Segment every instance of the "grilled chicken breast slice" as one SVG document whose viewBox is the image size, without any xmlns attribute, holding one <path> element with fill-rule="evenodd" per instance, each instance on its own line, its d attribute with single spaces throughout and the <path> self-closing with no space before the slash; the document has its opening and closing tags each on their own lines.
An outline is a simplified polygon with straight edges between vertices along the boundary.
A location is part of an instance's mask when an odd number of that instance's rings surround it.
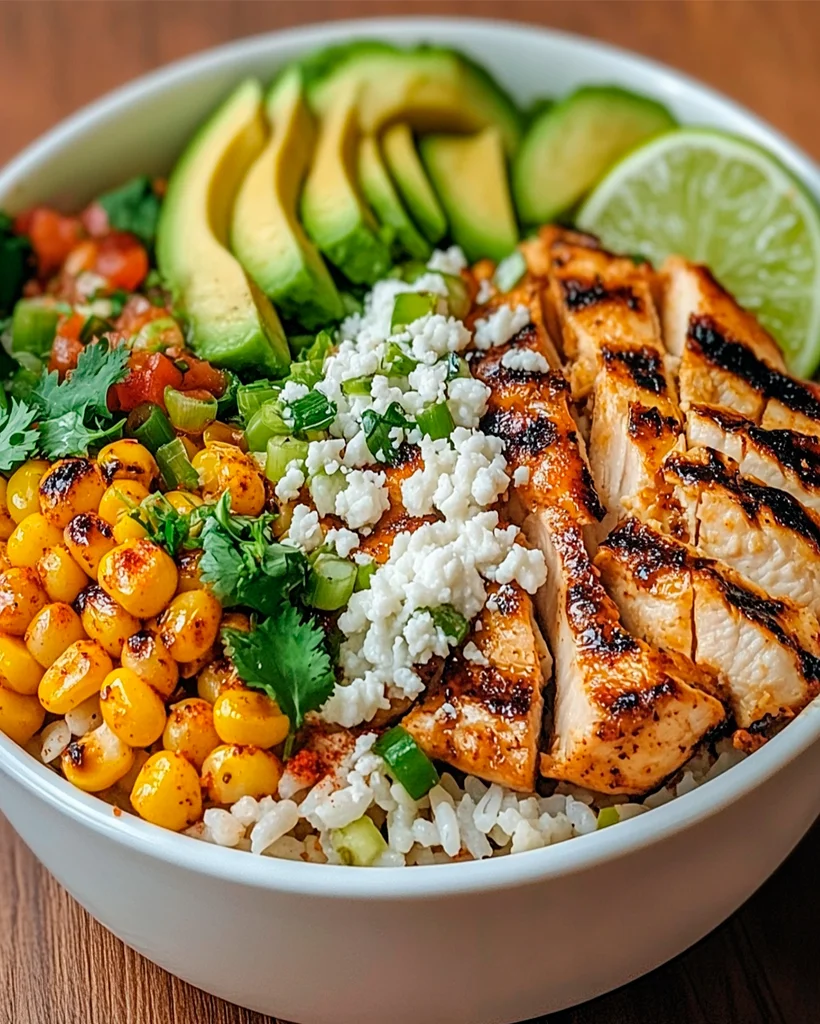
<svg viewBox="0 0 820 1024">
<path fill-rule="evenodd" d="M 527 468 L 529 478 L 515 485 L 528 538 L 545 552 L 549 576 L 537 597 L 540 619 L 546 630 L 554 660 L 555 706 L 549 753 L 542 757 L 541 773 L 607 792 L 640 793 L 652 789 L 683 764 L 699 742 L 724 716 L 723 706 L 708 690 L 709 678 L 691 663 L 680 664 L 629 635 L 620 624 L 617 610 L 603 589 L 584 542 L 583 529 L 601 521 L 605 513 L 599 502 L 585 459 L 583 445 L 569 409 L 569 386 L 561 374 L 510 370 L 502 364 L 503 352 L 514 346 L 538 347 L 537 331 L 523 331 L 504 348 L 494 350 L 473 363 L 474 373 L 493 389 L 482 429 L 505 438 L 509 472 Z"/>
<path fill-rule="evenodd" d="M 532 792 L 535 787 L 544 708 L 543 691 L 553 664 L 534 618 L 532 599 L 516 584 L 488 587 L 489 599 L 468 640 L 479 650 L 478 660 L 467 660 L 463 647 L 450 655 L 439 679 L 429 687 L 420 701 L 401 722 L 431 758 L 442 760 L 460 770 L 516 790 Z"/>
<path fill-rule="evenodd" d="M 786 597 L 820 617 L 820 516 L 811 512 L 786 491 L 767 486 L 740 474 L 735 462 L 709 448 L 698 448 L 688 452 L 672 453 L 665 463 L 664 474 L 682 512 L 684 527 L 677 536 L 695 546 L 701 554 L 724 562 L 774 598 Z"/>
<path fill-rule="evenodd" d="M 614 530 L 599 550 L 596 561 L 606 587 L 615 600 L 628 627 L 651 643 L 665 645 L 695 659 L 699 666 L 715 673 L 726 689 L 738 725 L 743 729 L 760 729 L 776 719 L 794 716 L 820 691 L 820 648 L 817 621 L 810 613 L 786 599 L 773 599 L 723 564 L 700 556 L 689 547 L 662 535 L 649 526 L 631 518 Z"/>
<path fill-rule="evenodd" d="M 820 514 L 820 438 L 785 429 L 771 430 L 758 427 L 747 419 L 727 411 L 697 404 L 689 410 L 686 417 L 687 440 L 690 446 L 711 448 L 726 455 L 737 463 L 742 474 L 769 486 L 786 491 L 811 511 Z"/>
</svg>

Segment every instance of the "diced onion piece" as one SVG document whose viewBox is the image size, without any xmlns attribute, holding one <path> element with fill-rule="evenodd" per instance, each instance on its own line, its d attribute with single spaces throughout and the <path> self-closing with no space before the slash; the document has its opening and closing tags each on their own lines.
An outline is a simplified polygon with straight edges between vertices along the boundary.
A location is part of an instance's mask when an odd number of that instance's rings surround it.
<svg viewBox="0 0 820 1024">
<path fill-rule="evenodd" d="M 137 440 L 154 455 L 159 449 L 175 439 L 175 434 L 172 426 L 166 414 L 158 405 L 148 402 L 144 402 L 134 408 L 128 417 L 126 424 L 126 434 Z"/>
<path fill-rule="evenodd" d="M 162 446 L 155 453 L 156 460 L 167 488 L 171 490 L 179 488 L 194 490 L 199 486 L 199 477 L 190 460 L 181 438 L 175 439 Z"/>
<path fill-rule="evenodd" d="M 413 799 L 418 800 L 428 793 L 439 781 L 439 776 L 433 763 L 421 749 L 411 734 L 401 726 L 395 726 L 382 735 L 372 749 L 383 758 L 395 778 L 404 788 Z"/>
<path fill-rule="evenodd" d="M 170 420 L 173 426 L 179 430 L 192 433 L 200 433 L 212 422 L 216 419 L 218 407 L 217 399 L 212 396 L 206 398 L 196 397 L 168 386 L 163 393 Z"/>
<path fill-rule="evenodd" d="M 342 828 L 332 830 L 330 836 L 333 848 L 345 864 L 363 867 L 370 866 L 384 853 L 388 851 L 388 844 L 370 817 L 365 816 Z"/>
<path fill-rule="evenodd" d="M 421 411 L 416 418 L 416 422 L 419 429 L 433 440 L 443 439 L 450 436 L 455 426 L 451 412 L 446 402 L 438 402 Z"/>
<path fill-rule="evenodd" d="M 293 460 L 304 460 L 308 452 L 308 443 L 289 436 L 276 436 L 269 438 L 267 443 L 266 476 L 271 482 L 276 483 L 284 476 L 288 466 Z"/>
<path fill-rule="evenodd" d="M 305 600 L 309 606 L 326 611 L 333 611 L 345 606 L 353 592 L 357 576 L 357 566 L 351 562 L 331 554 L 320 554 L 314 562 L 308 583 Z"/>
</svg>

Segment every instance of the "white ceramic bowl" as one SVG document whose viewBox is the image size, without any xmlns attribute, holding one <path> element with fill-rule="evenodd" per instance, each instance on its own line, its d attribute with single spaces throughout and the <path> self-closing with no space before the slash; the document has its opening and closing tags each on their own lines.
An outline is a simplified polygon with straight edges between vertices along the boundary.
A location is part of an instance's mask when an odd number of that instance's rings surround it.
<svg viewBox="0 0 820 1024">
<path fill-rule="evenodd" d="M 558 846 L 493 861 L 404 869 L 362 870 L 271 860 L 203 844 L 155 828 L 79 792 L 0 736 L 0 809 L 41 861 L 85 908 L 124 941 L 177 976 L 233 1002 L 304 1024 L 501 1024 L 557 1010 L 625 983 L 679 953 L 725 919 L 773 872 L 820 812 L 820 706 L 814 705 L 754 756 L 706 786 L 644 816 Z M 33 202 L 58 200 L 70 209 L 133 172 L 165 172 L 189 133 L 233 83 L 250 72 L 268 78 L 285 61 L 313 47 L 364 35 L 404 42 L 428 39 L 460 46 L 484 62 L 521 101 L 565 91 L 582 82 L 616 82 L 654 95 L 670 106 L 682 121 L 715 125 L 744 133 L 773 150 L 820 196 L 820 173 L 807 157 L 751 115 L 717 94 L 667 69 L 603 45 L 529 27 L 466 20 L 404 19 L 335 24 L 246 40 L 179 63 L 112 94 L 55 128 L 0 173 L 0 206 L 16 211 Z"/>
</svg>

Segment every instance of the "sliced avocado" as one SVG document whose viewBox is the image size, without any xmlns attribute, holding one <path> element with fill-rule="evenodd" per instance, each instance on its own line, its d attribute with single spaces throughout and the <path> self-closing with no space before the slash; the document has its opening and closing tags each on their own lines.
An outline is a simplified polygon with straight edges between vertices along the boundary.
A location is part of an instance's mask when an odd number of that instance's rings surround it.
<svg viewBox="0 0 820 1024">
<path fill-rule="evenodd" d="M 265 100 L 265 106 L 273 131 L 272 137 L 245 177 L 234 204 L 231 229 L 231 246 L 236 257 L 261 290 L 274 301 L 285 316 L 311 329 L 343 317 L 343 307 L 335 284 L 319 252 L 306 235 L 297 217 L 299 191 L 310 164 L 315 138 L 313 118 L 304 99 L 300 71 L 293 65 L 274 83 Z"/>
<path fill-rule="evenodd" d="M 284 374 L 290 362 L 288 344 L 274 307 L 249 278 L 227 248 L 231 207 L 243 176 L 264 147 L 266 138 L 261 85 L 251 78 L 241 83 L 193 137 L 171 174 L 158 225 L 156 250 L 159 270 L 188 321 L 192 347 L 202 357 L 229 369 L 253 368 L 270 375 Z"/>
<path fill-rule="evenodd" d="M 676 122 L 667 109 L 655 101 L 618 87 L 588 86 L 578 90 L 560 102 L 536 112 L 513 164 L 513 187 L 517 209 L 523 223 L 540 224 L 550 220 L 574 206 L 621 156 L 648 137 L 676 126 Z"/>
<path fill-rule="evenodd" d="M 486 257 L 499 260 L 508 255 L 518 242 L 518 231 L 510 193 L 502 140 L 498 128 L 488 128 L 473 136 L 434 135 L 423 137 L 420 141 L 422 159 L 449 219 L 451 234 L 471 261 Z"/>
<path fill-rule="evenodd" d="M 382 137 L 382 145 L 385 159 L 396 186 L 412 216 L 428 239 L 434 244 L 443 238 L 447 230 L 447 220 L 420 159 L 410 127 L 405 123 L 398 123 L 386 129 Z"/>
<path fill-rule="evenodd" d="M 308 234 L 323 253 L 353 283 L 372 284 L 385 275 L 392 263 L 389 243 L 380 235 L 378 225 L 371 211 L 360 195 L 357 186 L 357 167 L 358 129 L 354 87 L 352 83 L 337 95 L 337 101 L 323 116 L 312 164 L 302 192 L 301 203 L 302 222 Z"/>
<path fill-rule="evenodd" d="M 335 103 L 339 91 L 351 85 L 356 88 L 360 128 L 366 133 L 374 133 L 387 124 L 400 120 L 421 131 L 475 132 L 491 125 L 498 126 L 506 151 L 511 155 L 517 149 L 521 135 L 520 113 L 514 103 L 488 73 L 462 54 L 448 48 L 425 45 L 404 49 L 376 41 L 359 41 L 325 49 L 302 62 L 308 98 L 314 110 L 324 117 Z"/>
<path fill-rule="evenodd" d="M 415 259 L 426 260 L 431 254 L 431 246 L 418 230 L 408 214 L 384 164 L 378 143 L 373 135 L 365 135 L 360 139 L 358 155 L 358 166 L 359 182 L 363 193 L 384 229 L 393 231 L 399 256 L 407 254 Z"/>
</svg>

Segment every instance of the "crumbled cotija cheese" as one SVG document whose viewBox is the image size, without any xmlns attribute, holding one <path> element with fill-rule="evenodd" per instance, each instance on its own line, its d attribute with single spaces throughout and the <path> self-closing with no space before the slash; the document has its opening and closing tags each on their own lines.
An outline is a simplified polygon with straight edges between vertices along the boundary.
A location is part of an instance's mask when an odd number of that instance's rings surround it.
<svg viewBox="0 0 820 1024">
<path fill-rule="evenodd" d="M 501 359 L 501 365 L 507 369 L 520 370 L 536 373 L 545 373 L 549 371 L 549 364 L 544 356 L 532 350 L 526 349 L 514 349 L 504 353 Z"/>
<path fill-rule="evenodd" d="M 513 309 L 502 305 L 487 317 L 476 321 L 474 341 L 477 348 L 481 350 L 485 350 L 505 344 L 521 330 L 531 322 L 530 310 L 525 305 L 519 305 Z"/>
</svg>

